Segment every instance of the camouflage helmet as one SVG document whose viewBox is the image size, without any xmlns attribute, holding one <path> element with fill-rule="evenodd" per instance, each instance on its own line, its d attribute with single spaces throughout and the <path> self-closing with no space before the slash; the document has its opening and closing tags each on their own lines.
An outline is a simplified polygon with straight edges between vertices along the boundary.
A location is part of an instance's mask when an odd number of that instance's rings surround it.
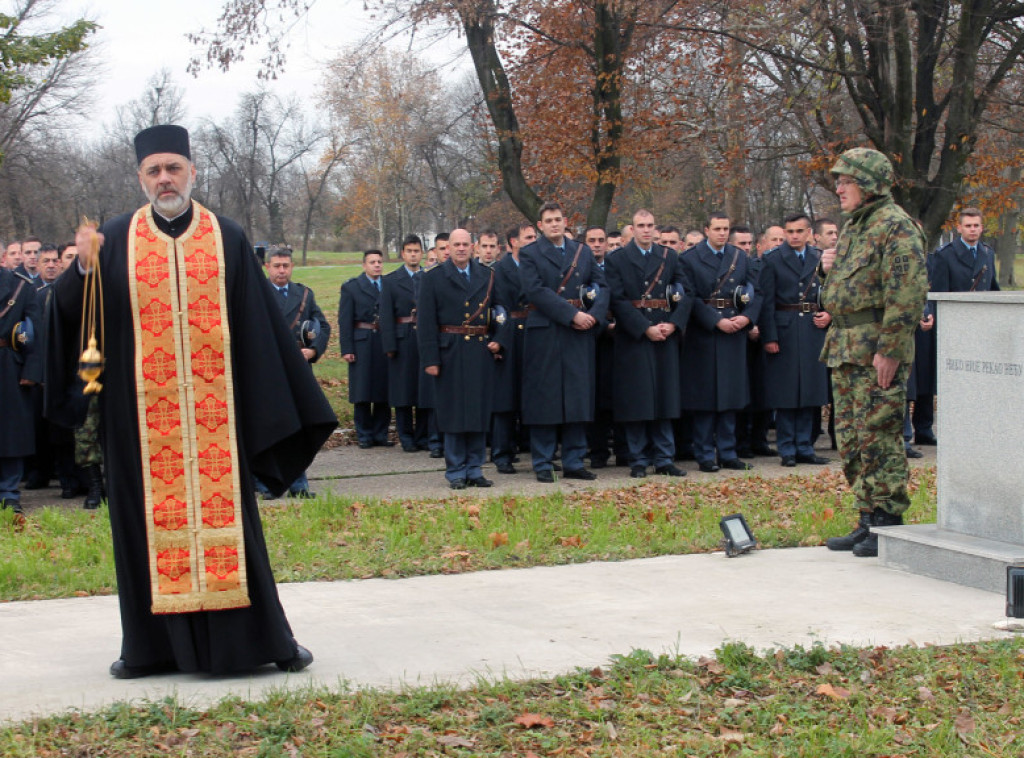
<svg viewBox="0 0 1024 758">
<path fill-rule="evenodd" d="M 888 194 L 895 180 L 893 167 L 889 159 L 879 151 L 868 148 L 853 148 L 840 155 L 830 172 L 835 175 L 848 175 L 852 177 L 867 196 Z"/>
</svg>

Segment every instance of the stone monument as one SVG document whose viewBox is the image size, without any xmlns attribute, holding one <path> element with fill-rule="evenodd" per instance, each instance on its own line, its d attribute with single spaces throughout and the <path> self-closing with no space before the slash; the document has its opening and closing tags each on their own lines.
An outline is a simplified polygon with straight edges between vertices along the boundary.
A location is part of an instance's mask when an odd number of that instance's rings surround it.
<svg viewBox="0 0 1024 758">
<path fill-rule="evenodd" d="M 937 302 L 937 364 L 938 374 L 937 523 L 879 529 L 879 557 L 883 565 L 1004 594 L 1007 565 L 1024 565 L 1024 292 L 931 293 L 928 298 Z"/>
</svg>

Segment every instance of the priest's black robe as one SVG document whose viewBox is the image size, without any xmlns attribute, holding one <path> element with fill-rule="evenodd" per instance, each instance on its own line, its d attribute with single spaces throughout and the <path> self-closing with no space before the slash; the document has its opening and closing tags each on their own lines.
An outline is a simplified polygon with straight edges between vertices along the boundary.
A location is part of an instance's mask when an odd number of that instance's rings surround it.
<svg viewBox="0 0 1024 758">
<path fill-rule="evenodd" d="M 291 660 L 297 653 L 296 643 L 277 594 L 253 488 L 253 474 L 278 495 L 305 470 L 338 422 L 283 319 L 271 288 L 240 225 L 218 215 L 224 247 L 226 297 L 230 331 L 248 593 L 251 605 L 245 608 L 156 615 L 152 612 L 135 370 L 135 335 L 128 277 L 128 234 L 133 213 L 112 219 L 101 228 L 105 240 L 100 252 L 105 322 L 105 369 L 100 379 L 101 433 L 123 633 L 121 656 L 127 665 L 219 674 L 246 671 L 268 663 Z M 76 378 L 84 278 L 74 265 L 55 282 L 47 372 L 48 410 L 52 418 L 71 425 L 82 408 Z M 178 239 L 192 223 L 192 209 L 171 223 L 153 214 L 160 231 Z"/>
</svg>

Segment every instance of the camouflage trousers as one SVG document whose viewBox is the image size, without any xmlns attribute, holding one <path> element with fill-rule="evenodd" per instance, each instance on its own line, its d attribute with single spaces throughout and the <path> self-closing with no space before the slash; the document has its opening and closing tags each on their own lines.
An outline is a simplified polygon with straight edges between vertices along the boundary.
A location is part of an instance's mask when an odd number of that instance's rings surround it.
<svg viewBox="0 0 1024 758">
<path fill-rule="evenodd" d="M 845 364 L 833 369 L 832 378 L 833 382 L 836 436 L 845 476 L 855 496 L 855 506 L 861 511 L 879 508 L 894 515 L 901 515 L 909 506 L 908 484 L 909 472 L 902 433 L 904 418 L 909 365 L 901 363 L 889 388 L 884 390 L 877 384 L 877 373 L 874 367 Z"/>
<path fill-rule="evenodd" d="M 98 395 L 92 395 L 89 400 L 88 409 L 83 424 L 74 429 L 75 451 L 75 462 L 77 466 L 102 465 L 102 452 L 99 438 L 100 416 Z"/>
</svg>

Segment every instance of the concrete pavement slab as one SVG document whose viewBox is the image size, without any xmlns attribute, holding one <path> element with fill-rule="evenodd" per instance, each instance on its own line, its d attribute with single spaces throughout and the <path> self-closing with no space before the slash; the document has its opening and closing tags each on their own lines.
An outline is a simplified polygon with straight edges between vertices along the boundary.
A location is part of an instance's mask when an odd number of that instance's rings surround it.
<svg viewBox="0 0 1024 758">
<path fill-rule="evenodd" d="M 281 598 L 299 640 L 314 652 L 317 662 L 301 674 L 283 675 L 272 669 L 236 678 L 173 675 L 123 681 L 110 678 L 106 667 L 118 656 L 120 637 L 117 601 L 114 596 L 0 604 L 0 682 L 0 719 L 18 719 L 72 708 L 93 709 L 118 700 L 179 696 L 186 704 L 201 705 L 231 694 L 256 698 L 275 688 L 338 685 L 396 687 L 403 684 L 470 683 L 478 676 L 525 678 L 605 664 L 612 654 L 625 654 L 636 648 L 695 656 L 710 654 L 725 641 L 740 641 L 761 648 L 815 643 L 871 645 L 940 644 L 1003 636 L 990 625 L 1004 614 L 1003 596 L 884 568 L 876 561 L 817 548 L 760 551 L 729 560 L 722 553 L 426 577 L 280 585 Z"/>
</svg>

